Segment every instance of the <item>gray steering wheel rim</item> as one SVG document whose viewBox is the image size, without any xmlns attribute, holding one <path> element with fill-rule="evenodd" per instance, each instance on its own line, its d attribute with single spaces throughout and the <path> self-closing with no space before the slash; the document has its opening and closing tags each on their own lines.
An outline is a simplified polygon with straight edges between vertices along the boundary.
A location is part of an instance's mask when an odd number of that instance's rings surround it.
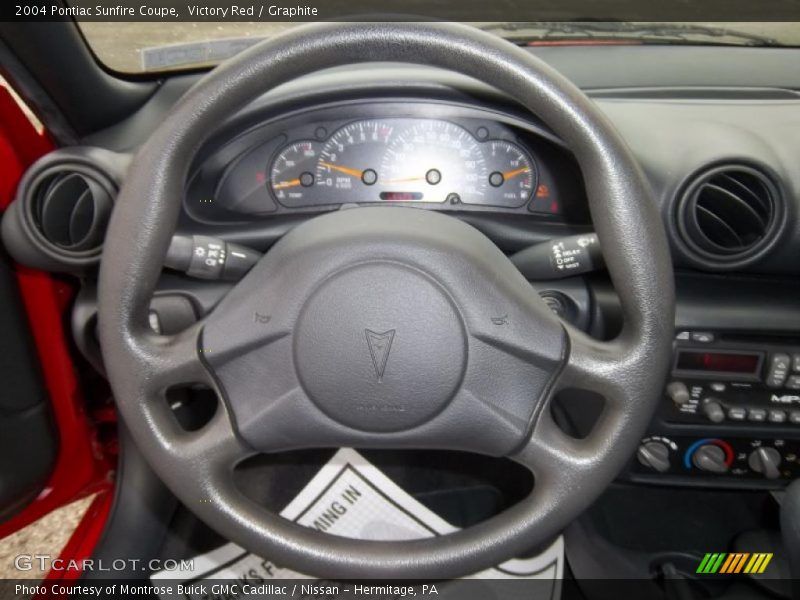
<svg viewBox="0 0 800 600">
<path fill-rule="evenodd" d="M 213 71 L 184 96 L 137 155 L 121 191 L 109 228 L 100 271 L 99 330 L 107 372 L 119 409 L 134 438 L 159 476 L 189 508 L 223 535 L 254 552 L 304 572 L 326 577 L 417 578 L 452 578 L 490 566 L 555 536 L 605 488 L 630 456 L 656 405 L 667 366 L 674 319 L 674 294 L 670 255 L 660 216 L 643 173 L 611 123 L 580 90 L 540 60 L 508 42 L 466 26 L 450 24 L 327 24 L 306 26 L 259 44 Z M 525 464 L 545 466 L 531 497 L 494 518 L 447 537 L 404 542 L 366 542 L 319 534 L 267 513 L 235 491 L 229 473 L 219 466 L 247 450 L 230 430 L 229 414 L 222 409 L 202 433 L 182 436 L 153 405 L 160 370 L 184 380 L 213 382 L 197 360 L 197 326 L 173 338 L 157 337 L 148 330 L 147 312 L 179 214 L 189 163 L 216 124 L 272 87 L 323 68 L 370 61 L 393 61 L 437 66 L 477 78 L 512 96 L 545 121 L 573 151 L 583 171 L 592 216 L 626 319 L 623 332 L 614 343 L 599 343 L 569 329 L 574 360 L 567 369 L 562 386 L 596 378 L 612 397 L 612 407 L 589 442 L 574 443 L 557 436 L 547 410 L 535 425 L 533 441 L 515 457 Z M 211 448 L 199 442 L 201 435 L 221 440 Z M 558 473 L 545 465 L 550 460 L 559 466 Z"/>
</svg>

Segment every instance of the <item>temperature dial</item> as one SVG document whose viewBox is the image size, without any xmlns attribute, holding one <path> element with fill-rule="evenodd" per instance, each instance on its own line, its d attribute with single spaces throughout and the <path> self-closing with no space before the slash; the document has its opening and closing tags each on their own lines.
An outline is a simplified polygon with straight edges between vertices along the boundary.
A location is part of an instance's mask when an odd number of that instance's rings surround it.
<svg viewBox="0 0 800 600">
<path fill-rule="evenodd" d="M 708 444 L 710 445 L 704 445 L 698 448 L 693 455 L 692 462 L 699 470 L 715 473 L 725 473 L 728 469 L 725 459 L 725 453 L 719 446 Z"/>
<path fill-rule="evenodd" d="M 722 440 L 714 438 L 707 438 L 696 441 L 688 448 L 684 456 L 684 466 L 688 469 L 694 467 L 705 472 L 719 474 L 723 474 L 727 472 L 733 463 L 734 457 L 733 449 L 730 444 Z"/>
</svg>

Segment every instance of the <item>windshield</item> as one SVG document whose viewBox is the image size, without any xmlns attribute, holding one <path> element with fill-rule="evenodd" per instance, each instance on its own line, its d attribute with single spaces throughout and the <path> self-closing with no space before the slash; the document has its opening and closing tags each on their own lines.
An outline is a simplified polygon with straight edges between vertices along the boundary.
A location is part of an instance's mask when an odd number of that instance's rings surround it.
<svg viewBox="0 0 800 600">
<path fill-rule="evenodd" d="M 78 23 L 84 35 L 99 60 L 112 70 L 133 73 L 192 68 L 211 66 L 234 55 L 261 40 L 275 35 L 300 23 L 204 22 L 107 22 L 87 21 Z M 800 46 L 800 22 L 706 22 L 662 23 L 593 21 L 589 22 L 490 22 L 471 24 L 522 45 L 613 44 L 676 44 L 761 46 Z"/>
</svg>

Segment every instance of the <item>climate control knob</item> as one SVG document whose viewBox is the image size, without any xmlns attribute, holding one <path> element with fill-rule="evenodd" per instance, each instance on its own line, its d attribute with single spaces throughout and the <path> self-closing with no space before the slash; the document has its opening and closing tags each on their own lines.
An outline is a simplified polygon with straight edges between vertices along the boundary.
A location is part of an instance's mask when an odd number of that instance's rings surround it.
<svg viewBox="0 0 800 600">
<path fill-rule="evenodd" d="M 657 441 L 648 441 L 640 445 L 637 454 L 637 460 L 643 465 L 661 473 L 668 471 L 670 467 L 670 450 L 664 443 Z"/>
<path fill-rule="evenodd" d="M 769 479 L 777 479 L 780 475 L 778 468 L 782 459 L 780 453 L 775 448 L 769 447 L 760 447 L 752 452 L 748 458 L 748 464 L 752 470 L 762 474 Z"/>
<path fill-rule="evenodd" d="M 711 444 L 706 444 L 697 448 L 692 455 L 692 463 L 699 469 L 706 472 L 717 473 L 723 473 L 727 472 L 728 468 L 725 451 L 717 445 Z"/>
</svg>

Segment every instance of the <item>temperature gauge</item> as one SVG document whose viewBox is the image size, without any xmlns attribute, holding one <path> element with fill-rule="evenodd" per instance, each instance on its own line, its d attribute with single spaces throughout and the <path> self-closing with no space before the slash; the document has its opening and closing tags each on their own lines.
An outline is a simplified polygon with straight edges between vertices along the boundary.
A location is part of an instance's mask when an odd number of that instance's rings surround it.
<svg viewBox="0 0 800 600">
<path fill-rule="evenodd" d="M 314 173 L 319 153 L 319 144 L 311 141 L 300 141 L 284 148 L 273 161 L 270 173 L 270 186 L 274 196 L 281 204 L 287 207 L 298 207 L 311 205 L 316 202 L 309 196 L 314 196 L 314 186 L 316 178 Z"/>
</svg>

